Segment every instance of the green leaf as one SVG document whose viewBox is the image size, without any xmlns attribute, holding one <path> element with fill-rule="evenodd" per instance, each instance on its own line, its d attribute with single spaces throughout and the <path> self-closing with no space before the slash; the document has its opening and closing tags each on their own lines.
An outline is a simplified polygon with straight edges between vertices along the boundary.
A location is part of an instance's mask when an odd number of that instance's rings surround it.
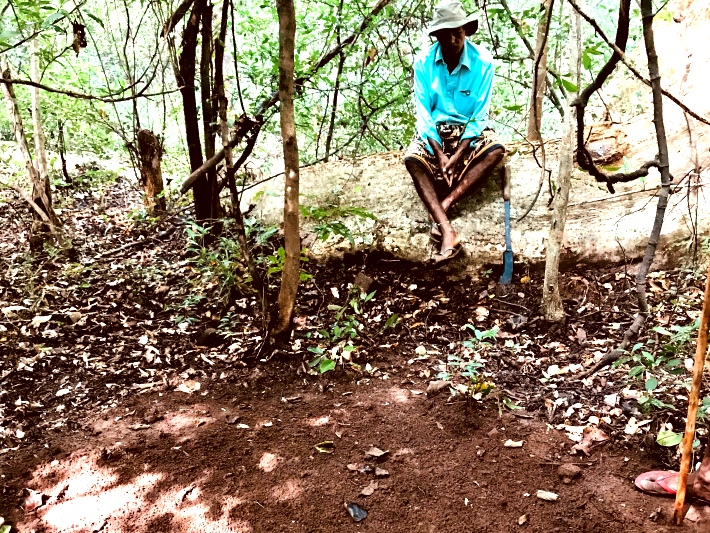
<svg viewBox="0 0 710 533">
<path fill-rule="evenodd" d="M 672 336 L 673 334 L 664 328 L 660 326 L 657 326 L 652 328 L 652 331 L 668 336 Z"/>
<path fill-rule="evenodd" d="M 589 54 L 585 51 L 582 56 L 582 63 L 584 68 L 586 69 L 590 69 L 592 62 L 592 60 Z"/>
<path fill-rule="evenodd" d="M 319 347 L 309 347 L 308 346 L 307 351 L 320 355 L 321 355 L 324 353 L 323 349 Z"/>
<path fill-rule="evenodd" d="M 683 439 L 683 435 L 684 434 L 666 430 L 662 430 L 658 433 L 656 441 L 659 445 L 669 447 L 675 446 L 681 443 Z"/>
<path fill-rule="evenodd" d="M 57 20 L 69 15 L 65 10 L 58 10 L 50 15 L 43 21 L 41 26 L 43 30 L 53 25 Z"/>
<path fill-rule="evenodd" d="M 383 328 L 383 330 L 392 327 L 394 327 L 398 322 L 399 321 L 397 313 L 390 315 Z"/>
<path fill-rule="evenodd" d="M 642 365 L 638 365 L 640 366 L 633 367 L 629 372 L 629 376 L 631 377 L 635 377 L 640 375 L 645 369 L 646 368 Z"/>
<path fill-rule="evenodd" d="M 320 373 L 324 373 L 326 372 L 334 369 L 336 365 L 335 361 L 328 359 L 323 359 L 320 364 L 319 367 L 319 371 Z"/>
<path fill-rule="evenodd" d="M 525 408 L 516 404 L 511 400 L 507 397 L 505 397 L 503 401 L 504 404 L 508 409 L 513 410 L 521 410 Z"/>
<path fill-rule="evenodd" d="M 0 527 L 0 533 L 10 533 L 11 529 L 11 526 L 9 525 L 4 525 Z"/>
<path fill-rule="evenodd" d="M 564 88 L 570 92 L 574 92 L 574 93 L 578 92 L 578 88 L 576 85 L 569 81 L 561 77 L 560 76 L 560 81 Z"/>
<path fill-rule="evenodd" d="M 105 28 L 103 21 L 99 18 L 90 12 L 88 11 L 84 11 L 85 14 L 100 25 L 102 29 L 106 29 Z"/>
<path fill-rule="evenodd" d="M 652 378 L 647 379 L 645 383 L 645 388 L 647 392 L 651 392 L 656 389 L 658 385 L 658 380 L 654 377 L 650 377 Z"/>
</svg>

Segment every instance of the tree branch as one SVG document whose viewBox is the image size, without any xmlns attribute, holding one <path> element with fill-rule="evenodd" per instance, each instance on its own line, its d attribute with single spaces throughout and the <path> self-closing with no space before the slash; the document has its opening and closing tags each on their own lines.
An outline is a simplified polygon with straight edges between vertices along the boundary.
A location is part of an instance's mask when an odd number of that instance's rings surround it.
<svg viewBox="0 0 710 533">
<path fill-rule="evenodd" d="M 624 52 L 615 44 L 611 42 L 593 18 L 583 12 L 580 7 L 576 4 L 574 0 L 568 0 L 575 9 L 594 29 L 595 31 L 615 53 L 614 55 L 618 55 L 622 63 L 642 82 L 652 88 L 652 81 L 644 77 L 628 60 Z M 677 105 L 684 111 L 697 120 L 705 124 L 710 125 L 710 119 L 705 118 L 694 112 L 690 109 L 677 98 L 666 90 L 661 88 L 661 93 Z"/>
<path fill-rule="evenodd" d="M 319 70 L 334 58 L 347 46 L 354 43 L 359 35 L 366 29 L 377 14 L 393 0 L 380 0 L 362 21 L 358 29 L 324 55 L 309 69 L 308 74 L 294 80 L 294 87 L 296 91 Z M 197 169 L 191 173 L 181 187 L 181 194 L 185 194 L 203 174 L 221 162 L 225 156 L 225 151 L 222 149 Z M 240 124 L 244 118 L 254 124 L 263 123 L 265 113 L 279 101 L 278 90 L 276 90 L 259 105 L 253 119 L 244 117 L 240 118 Z M 249 131 L 238 126 L 234 136 L 229 142 L 230 147 L 234 147 L 242 141 Z"/>
</svg>

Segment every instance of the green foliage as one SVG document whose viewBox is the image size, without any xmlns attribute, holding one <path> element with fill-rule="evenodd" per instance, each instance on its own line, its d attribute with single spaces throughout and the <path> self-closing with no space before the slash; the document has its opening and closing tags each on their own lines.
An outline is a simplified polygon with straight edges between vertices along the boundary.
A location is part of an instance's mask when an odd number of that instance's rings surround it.
<svg viewBox="0 0 710 533">
<path fill-rule="evenodd" d="M 332 235 L 343 237 L 348 240 L 354 245 L 355 241 L 351 231 L 345 224 L 337 219 L 348 216 L 352 216 L 364 219 L 378 220 L 375 216 L 364 208 L 349 206 L 345 207 L 338 205 L 329 205 L 325 207 L 321 207 L 301 205 L 300 210 L 302 217 L 316 222 L 314 229 L 315 233 L 321 240 L 325 241 Z"/>
<path fill-rule="evenodd" d="M 192 222 L 185 230 L 188 242 L 188 250 L 191 254 L 189 260 L 198 274 L 197 286 L 210 293 L 213 298 L 223 303 L 227 302 L 232 290 L 243 289 L 251 280 L 247 274 L 241 262 L 241 256 L 238 243 L 229 233 L 229 221 L 224 220 L 225 230 L 216 243 L 210 245 L 206 244 L 211 227 L 207 226 L 201 226 Z"/>
</svg>

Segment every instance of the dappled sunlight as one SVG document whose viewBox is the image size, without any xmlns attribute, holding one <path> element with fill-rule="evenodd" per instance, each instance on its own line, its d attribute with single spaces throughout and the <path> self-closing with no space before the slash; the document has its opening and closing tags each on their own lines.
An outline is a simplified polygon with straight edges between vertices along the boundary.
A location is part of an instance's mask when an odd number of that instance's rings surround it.
<svg viewBox="0 0 710 533">
<path fill-rule="evenodd" d="M 399 388 L 393 388 L 389 390 L 389 401 L 400 404 L 408 403 L 410 399 L 410 393 L 408 390 Z"/>
<path fill-rule="evenodd" d="M 262 455 L 258 465 L 258 468 L 265 472 L 272 472 L 283 459 L 277 455 L 267 452 Z"/>
<path fill-rule="evenodd" d="M 313 427 L 321 427 L 327 425 L 330 421 L 330 417 L 326 415 L 324 416 L 319 417 L 315 418 L 312 418 L 307 421 L 307 424 Z"/>
<path fill-rule="evenodd" d="M 76 454 L 60 463 L 44 464 L 38 467 L 29 485 L 49 497 L 45 504 L 33 513 L 26 513 L 24 521 L 18 524 L 18 531 L 42 531 L 48 533 L 83 533 L 89 531 L 109 531 L 119 533 L 147 533 L 155 531 L 154 522 L 164 524 L 167 519 L 175 530 L 184 532 L 233 533 L 249 533 L 253 530 L 248 523 L 230 518 L 230 511 L 245 502 L 240 498 L 230 496 L 220 497 L 216 514 L 214 501 L 208 499 L 199 486 L 206 481 L 201 479 L 187 486 L 177 485 L 164 489 L 165 474 L 158 472 L 141 473 L 127 482 L 118 484 L 120 477 L 118 469 L 99 466 L 97 453 L 83 455 Z M 277 496 L 282 500 L 291 499 L 300 494 L 300 487 L 287 483 Z M 263 462 L 274 467 L 280 458 L 273 455 Z"/>
<path fill-rule="evenodd" d="M 211 424 L 216 420 L 207 412 L 201 411 L 196 405 L 189 409 L 181 409 L 179 412 L 167 413 L 164 419 L 153 425 L 156 429 L 168 434 L 177 435 L 184 437 L 198 428 L 204 428 Z"/>
<path fill-rule="evenodd" d="M 297 499 L 303 494 L 303 490 L 300 484 L 300 481 L 296 479 L 287 479 L 284 483 L 273 488 L 271 492 L 273 498 L 277 501 L 282 502 Z"/>
</svg>

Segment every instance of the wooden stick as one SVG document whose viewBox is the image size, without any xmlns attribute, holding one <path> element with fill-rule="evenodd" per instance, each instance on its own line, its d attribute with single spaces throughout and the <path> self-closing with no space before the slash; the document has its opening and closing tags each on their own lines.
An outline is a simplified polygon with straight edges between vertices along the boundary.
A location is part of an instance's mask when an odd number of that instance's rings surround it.
<svg viewBox="0 0 710 533">
<path fill-rule="evenodd" d="M 682 523 L 684 516 L 683 509 L 685 500 L 687 481 L 690 464 L 695 433 L 695 428 L 701 383 L 708 343 L 708 324 L 710 320 L 710 267 L 709 267 L 706 281 L 702 311 L 700 321 L 693 371 L 692 383 L 689 395 L 689 402 L 685 433 L 682 443 L 682 456 L 674 510 L 674 521 L 678 526 Z M 710 453 L 709 449 L 704 453 Z"/>
</svg>

